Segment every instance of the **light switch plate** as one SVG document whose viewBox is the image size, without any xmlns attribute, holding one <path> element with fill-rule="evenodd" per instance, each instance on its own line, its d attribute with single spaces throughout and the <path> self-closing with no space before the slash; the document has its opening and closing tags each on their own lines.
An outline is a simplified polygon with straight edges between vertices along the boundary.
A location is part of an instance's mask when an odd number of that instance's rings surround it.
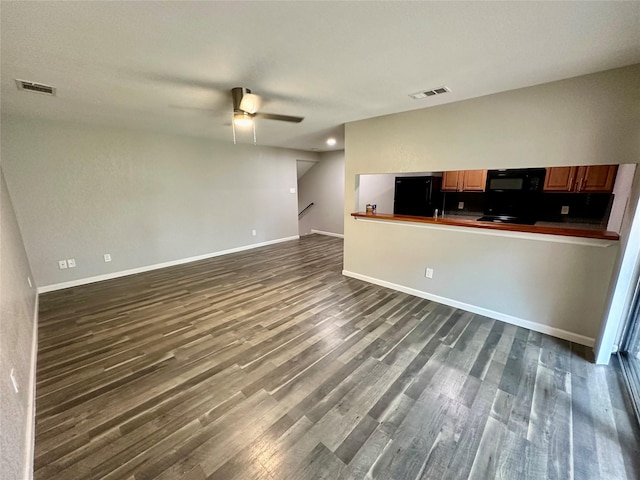
<svg viewBox="0 0 640 480">
<path fill-rule="evenodd" d="M 566 215 L 569 214 L 569 206 L 562 206 L 561 209 L 561 213 L 562 215 Z"/>
<path fill-rule="evenodd" d="M 295 194 L 296 193 L 296 189 L 295 187 L 291 187 L 289 190 L 291 194 Z"/>
<path fill-rule="evenodd" d="M 462 202 L 458 202 L 458 209 L 464 209 L 464 202 L 460 201 Z"/>
</svg>

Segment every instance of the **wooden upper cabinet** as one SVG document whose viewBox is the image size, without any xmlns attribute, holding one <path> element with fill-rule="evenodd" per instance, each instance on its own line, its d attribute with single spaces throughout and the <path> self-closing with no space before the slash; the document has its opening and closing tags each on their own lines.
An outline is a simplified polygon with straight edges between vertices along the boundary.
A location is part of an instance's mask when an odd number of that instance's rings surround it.
<svg viewBox="0 0 640 480">
<path fill-rule="evenodd" d="M 544 191 L 553 192 L 569 192 L 608 193 L 612 192 L 617 171 L 617 165 L 598 165 L 596 166 L 564 167 L 552 167 L 546 169 L 546 173 L 544 187 Z"/>
<path fill-rule="evenodd" d="M 602 166 L 591 166 L 579 167 L 579 171 L 578 176 L 580 180 L 580 185 L 576 187 L 578 192 L 601 192 L 608 193 L 613 191 L 618 165 L 604 165 Z"/>
<path fill-rule="evenodd" d="M 487 174 L 487 170 L 466 170 L 464 171 L 451 171 L 443 172 L 443 177 L 441 191 L 485 191 Z"/>
<path fill-rule="evenodd" d="M 546 172 L 544 186 L 544 191 L 551 191 L 568 192 L 572 191 L 576 178 L 576 173 L 579 167 L 553 167 L 551 168 L 546 168 Z"/>
<path fill-rule="evenodd" d="M 443 191 L 458 191 L 458 184 L 461 182 L 459 177 L 462 177 L 463 171 L 443 171 L 443 177 L 441 189 Z"/>
<path fill-rule="evenodd" d="M 487 170 L 468 170 L 464 172 L 462 184 L 462 191 L 485 191 L 486 185 L 487 174 Z"/>
</svg>

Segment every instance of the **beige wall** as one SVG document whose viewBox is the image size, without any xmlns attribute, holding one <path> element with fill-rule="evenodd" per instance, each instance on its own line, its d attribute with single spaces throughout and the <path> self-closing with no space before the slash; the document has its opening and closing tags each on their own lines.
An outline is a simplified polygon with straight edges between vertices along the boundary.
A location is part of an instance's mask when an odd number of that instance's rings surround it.
<svg viewBox="0 0 640 480">
<path fill-rule="evenodd" d="M 15 117 L 3 118 L 2 153 L 6 177 L 38 287 L 63 284 L 191 258 L 297 236 L 297 195 L 289 191 L 297 185 L 296 159 L 306 159 L 306 152 L 279 148 L 244 145 L 176 135 L 162 135 L 149 132 Z M 77 268 L 59 270 L 57 261 L 70 258 L 76 259 Z M 102 256 L 111 253 L 112 263 L 105 263 Z"/>
<path fill-rule="evenodd" d="M 32 474 L 31 464 L 33 451 L 33 400 L 35 359 L 36 325 L 34 321 L 36 306 L 36 289 L 28 286 L 28 282 L 31 272 L 11 201 L 5 183 L 4 174 L 0 173 L 0 314 L 0 477 L 4 480 L 14 480 L 31 478 Z M 10 378 L 12 368 L 19 388 L 16 394 Z"/>
<path fill-rule="evenodd" d="M 622 163 L 638 163 L 640 156 L 639 127 L 640 65 L 624 68 L 441 106 L 346 124 L 345 229 L 345 272 L 414 291 L 418 294 L 454 304 L 464 304 L 484 313 L 588 344 L 597 336 L 607 304 L 610 281 L 615 269 L 619 247 L 615 245 L 547 242 L 544 237 L 482 235 L 453 228 L 447 229 L 356 221 L 348 215 L 358 207 L 355 193 L 356 175 L 364 173 L 391 173 L 467 169 Z M 424 269 L 428 266 L 435 268 L 434 279 L 424 279 Z"/>
<path fill-rule="evenodd" d="M 634 100 L 640 96 L 640 65 L 605 72 L 497 94 L 440 106 L 350 123 L 346 125 L 347 174 L 364 173 L 394 173 L 489 168 L 536 167 L 574 165 L 638 163 L 640 158 L 639 124 L 640 110 Z"/>
</svg>

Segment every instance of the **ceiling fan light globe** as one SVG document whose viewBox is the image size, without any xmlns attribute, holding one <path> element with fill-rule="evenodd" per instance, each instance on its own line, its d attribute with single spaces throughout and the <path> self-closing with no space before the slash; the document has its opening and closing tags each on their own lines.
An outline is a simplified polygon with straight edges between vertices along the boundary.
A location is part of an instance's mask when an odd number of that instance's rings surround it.
<svg viewBox="0 0 640 480">
<path fill-rule="evenodd" d="M 250 114 L 255 114 L 258 110 L 260 106 L 260 98 L 258 95 L 250 93 L 245 93 L 242 98 L 240 104 L 240 108 L 241 110 Z"/>
<path fill-rule="evenodd" d="M 235 113 L 233 117 L 233 122 L 235 126 L 240 127 L 249 127 L 253 125 L 253 118 L 247 113 Z"/>
</svg>

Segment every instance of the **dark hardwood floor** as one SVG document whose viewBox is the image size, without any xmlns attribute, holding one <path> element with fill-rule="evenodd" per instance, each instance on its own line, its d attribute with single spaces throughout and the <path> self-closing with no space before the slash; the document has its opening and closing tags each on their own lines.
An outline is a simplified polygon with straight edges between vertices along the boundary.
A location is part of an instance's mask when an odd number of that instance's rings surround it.
<svg viewBox="0 0 640 480">
<path fill-rule="evenodd" d="M 617 366 L 597 367 L 592 364 L 590 349 L 514 326 L 342 276 L 342 240 L 313 234 L 300 240 L 43 295 L 40 300 L 35 479 L 127 479 L 225 479 L 491 479 L 597 479 L 640 478 L 639 432 Z"/>
</svg>

